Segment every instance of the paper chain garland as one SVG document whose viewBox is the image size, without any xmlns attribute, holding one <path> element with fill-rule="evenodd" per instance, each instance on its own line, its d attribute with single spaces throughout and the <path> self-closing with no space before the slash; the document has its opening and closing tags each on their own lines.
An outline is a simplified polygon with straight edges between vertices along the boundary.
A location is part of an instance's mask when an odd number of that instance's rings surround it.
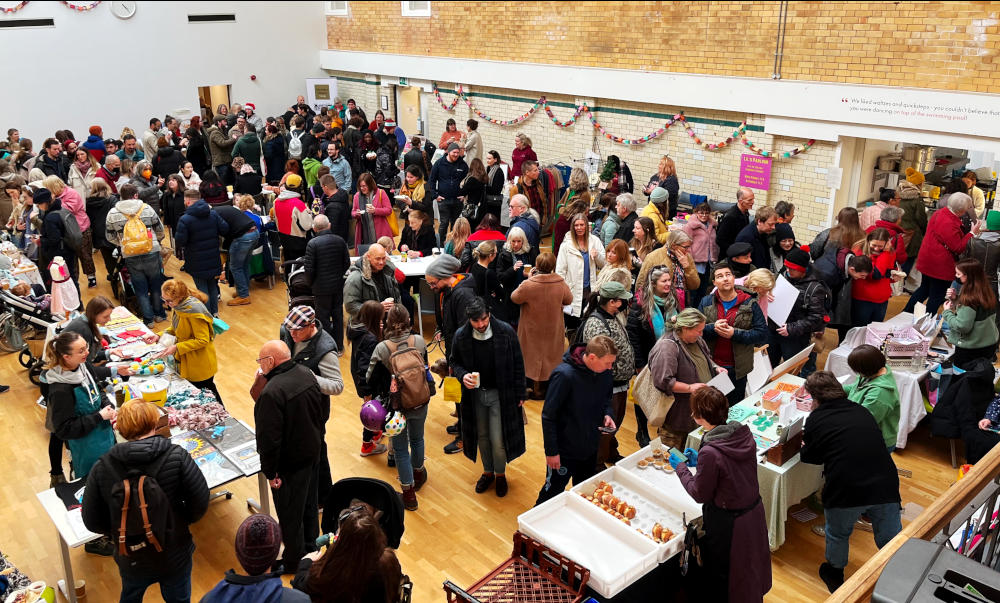
<svg viewBox="0 0 1000 603">
<path fill-rule="evenodd" d="M 573 116 L 565 121 L 560 121 L 553 112 L 545 96 L 540 97 L 527 112 L 516 118 L 509 120 L 497 120 L 485 114 L 476 107 L 460 85 L 456 85 L 456 96 L 450 104 L 446 104 L 442 98 L 436 83 L 433 83 L 433 91 L 439 104 L 448 112 L 453 111 L 461 98 L 477 116 L 496 125 L 503 126 L 516 125 L 530 118 L 539 107 L 543 108 L 549 118 L 557 127 L 566 128 L 575 124 L 583 114 L 587 114 L 594 128 L 598 130 L 608 139 L 616 143 L 633 146 L 641 145 L 662 135 L 675 123 L 682 122 L 687 133 L 697 145 L 711 151 L 722 150 L 738 139 L 747 149 L 763 157 L 775 157 L 776 153 L 755 146 L 746 136 L 747 123 L 743 121 L 726 140 L 716 143 L 705 143 L 688 123 L 683 112 L 676 114 L 657 130 L 640 138 L 632 139 L 616 136 L 607 131 L 596 118 L 594 111 L 585 104 L 577 106 Z M 815 140 L 811 139 L 791 150 L 782 152 L 777 155 L 783 158 L 789 158 L 805 152 L 815 144 Z"/>
<path fill-rule="evenodd" d="M 79 12 L 83 12 L 88 11 L 94 8 L 102 2 L 99 0 L 95 1 L 88 4 L 80 4 L 80 5 L 66 1 L 61 2 L 68 7 L 74 10 Z"/>
<path fill-rule="evenodd" d="M 4 13 L 9 14 L 14 13 L 20 10 L 26 5 L 28 4 L 28 0 L 25 0 L 20 2 L 14 6 L 10 7 L 0 7 L 0 11 Z"/>
</svg>

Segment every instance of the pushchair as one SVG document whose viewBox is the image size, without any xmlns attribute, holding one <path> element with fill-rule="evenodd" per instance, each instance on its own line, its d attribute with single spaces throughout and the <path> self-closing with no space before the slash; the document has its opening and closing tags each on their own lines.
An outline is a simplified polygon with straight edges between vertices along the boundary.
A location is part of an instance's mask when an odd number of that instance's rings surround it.
<svg viewBox="0 0 1000 603">
<path fill-rule="evenodd" d="M 400 493 L 385 481 L 369 478 L 353 477 L 339 480 L 332 486 L 323 503 L 323 516 L 321 528 L 323 534 L 334 534 L 338 528 L 338 520 L 342 511 L 350 507 L 358 501 L 370 505 L 378 516 L 378 522 L 386 536 L 388 547 L 398 550 L 404 530 L 404 510 Z M 410 603 L 412 583 L 405 573 L 402 578 L 400 603 Z"/>
<path fill-rule="evenodd" d="M 287 293 L 289 310 L 295 306 L 306 305 L 314 308 L 315 297 L 313 296 L 311 286 L 305 273 L 304 262 L 302 258 L 299 258 L 287 261 L 282 264 L 283 272 Z"/>
<path fill-rule="evenodd" d="M 59 319 L 46 310 L 39 309 L 29 300 L 19 297 L 9 290 L 0 290 L 0 350 L 10 353 L 18 353 L 18 362 L 29 371 L 29 380 L 36 385 L 40 385 L 39 377 L 43 368 L 42 354 L 40 348 L 36 354 L 32 346 L 38 341 L 44 342 L 44 333 L 53 325 L 59 322 Z M 36 295 L 44 294 L 44 288 L 40 285 L 31 285 Z M 41 338 L 37 335 L 41 330 Z"/>
<path fill-rule="evenodd" d="M 120 253 L 119 250 L 115 250 L 116 264 L 112 273 L 109 278 L 113 295 L 117 301 L 135 315 L 142 316 L 142 312 L 130 278 L 128 268 L 125 263 L 124 258 Z"/>
</svg>

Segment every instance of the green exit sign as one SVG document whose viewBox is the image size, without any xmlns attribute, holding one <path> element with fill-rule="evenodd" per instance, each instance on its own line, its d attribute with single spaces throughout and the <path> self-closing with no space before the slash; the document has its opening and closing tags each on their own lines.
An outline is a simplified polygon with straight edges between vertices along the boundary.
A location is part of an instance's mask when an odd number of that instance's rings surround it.
<svg viewBox="0 0 1000 603">
<path fill-rule="evenodd" d="M 408 86 L 408 82 L 407 78 L 401 77 L 399 79 L 399 85 L 402 86 Z"/>
</svg>

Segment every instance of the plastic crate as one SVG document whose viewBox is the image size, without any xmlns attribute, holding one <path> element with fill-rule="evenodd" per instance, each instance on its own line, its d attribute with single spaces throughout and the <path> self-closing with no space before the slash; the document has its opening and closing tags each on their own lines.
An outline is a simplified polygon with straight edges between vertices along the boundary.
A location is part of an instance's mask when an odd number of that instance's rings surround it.
<svg viewBox="0 0 1000 603">
<path fill-rule="evenodd" d="M 912 358 L 913 354 L 926 356 L 930 346 L 930 340 L 912 326 L 894 327 L 883 324 L 878 325 L 868 325 L 866 329 L 865 343 L 880 349 L 885 344 L 885 356 Z M 908 340 L 919 340 L 914 343 L 900 343 L 897 339 L 904 338 Z"/>
<path fill-rule="evenodd" d="M 517 531 L 513 539 L 512 557 L 465 591 L 448 580 L 443 585 L 449 602 L 482 603 L 579 603 L 585 599 L 584 591 L 590 576 L 589 570 L 550 549 L 541 543 Z"/>
<path fill-rule="evenodd" d="M 616 519 L 573 492 L 563 492 L 552 499 L 518 516 L 518 527 L 521 532 L 541 542 L 553 550 L 573 558 L 576 562 L 590 570 L 589 586 L 605 597 L 613 597 L 657 566 L 658 551 L 656 543 Z"/>
</svg>

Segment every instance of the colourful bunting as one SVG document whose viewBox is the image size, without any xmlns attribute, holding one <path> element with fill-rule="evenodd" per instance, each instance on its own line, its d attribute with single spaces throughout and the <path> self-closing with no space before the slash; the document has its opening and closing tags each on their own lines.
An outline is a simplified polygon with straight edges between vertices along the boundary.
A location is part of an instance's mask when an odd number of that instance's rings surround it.
<svg viewBox="0 0 1000 603">
<path fill-rule="evenodd" d="M 14 13 L 20 10 L 26 5 L 28 4 L 28 0 L 24 0 L 13 6 L 9 7 L 0 7 L 0 11 L 4 13 L 9 14 Z"/>
<path fill-rule="evenodd" d="M 79 12 L 83 12 L 88 11 L 94 8 L 101 3 L 100 0 L 92 2 L 88 4 L 77 4 L 69 2 L 64 0 L 62 3 L 68 7 L 74 10 Z"/>
</svg>

